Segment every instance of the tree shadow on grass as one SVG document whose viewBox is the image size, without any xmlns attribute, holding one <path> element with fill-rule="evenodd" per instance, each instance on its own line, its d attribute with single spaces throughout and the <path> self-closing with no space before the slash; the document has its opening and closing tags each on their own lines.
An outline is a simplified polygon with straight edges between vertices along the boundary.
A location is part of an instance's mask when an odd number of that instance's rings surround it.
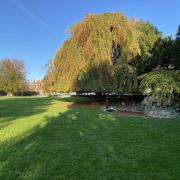
<svg viewBox="0 0 180 180">
<path fill-rule="evenodd" d="M 28 97 L 24 98 L 20 97 L 22 98 L 16 97 L 18 98 L 12 97 L 14 98 L 0 98 L 0 118 L 3 118 L 1 119 L 0 120 L 0 128 L 2 124 L 2 127 L 6 125 L 4 124 L 9 124 L 8 121 L 10 121 L 14 120 L 18 118 L 26 117 L 45 112 L 53 100 L 53 98 L 48 98 L 50 97 L 44 98 Z"/>
<path fill-rule="evenodd" d="M 55 117 L 47 117 L 46 124 L 40 124 L 28 133 L 29 135 L 16 141 L 0 150 L 0 179 L 79 179 L 87 179 L 91 180 L 98 179 L 174 179 L 180 179 L 178 168 L 180 155 L 178 142 L 180 142 L 180 138 L 173 139 L 179 135 L 179 131 L 173 129 L 178 126 L 176 121 L 170 125 L 169 121 L 163 130 L 164 122 L 146 119 L 142 119 L 131 117 L 126 118 L 113 115 L 104 112 L 98 109 L 92 109 L 69 106 L 66 112 L 62 113 Z"/>
<path fill-rule="evenodd" d="M 81 103 L 87 103 L 96 102 L 100 100 L 101 100 L 101 99 L 97 97 L 92 97 L 94 96 L 90 97 L 72 97 L 74 96 L 70 97 L 72 98 L 66 97 L 57 98 L 57 100 L 60 100 L 62 102 L 66 102 Z"/>
</svg>

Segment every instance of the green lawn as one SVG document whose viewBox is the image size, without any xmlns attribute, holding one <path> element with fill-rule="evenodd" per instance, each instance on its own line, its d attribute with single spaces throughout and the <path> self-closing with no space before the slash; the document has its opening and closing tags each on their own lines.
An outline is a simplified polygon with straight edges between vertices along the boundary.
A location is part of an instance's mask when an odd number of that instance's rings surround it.
<svg viewBox="0 0 180 180">
<path fill-rule="evenodd" d="M 80 100 L 76 98 L 63 99 L 30 97 L 24 98 L 8 98 L 0 97 L 0 179 L 4 180 L 29 179 L 43 179 L 88 180 L 120 180 L 163 179 L 161 180 L 172 179 L 176 180 L 180 179 L 180 119 L 158 119 L 138 117 L 128 117 L 111 114 L 104 112 L 100 109 L 77 107 L 67 103 L 63 106 L 60 102 Z M 81 97 L 80 101 L 84 100 Z"/>
</svg>

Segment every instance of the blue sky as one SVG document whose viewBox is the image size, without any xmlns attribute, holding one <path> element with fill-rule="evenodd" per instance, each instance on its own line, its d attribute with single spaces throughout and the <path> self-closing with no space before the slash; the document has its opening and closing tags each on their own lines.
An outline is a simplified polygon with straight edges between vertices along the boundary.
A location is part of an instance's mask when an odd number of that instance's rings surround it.
<svg viewBox="0 0 180 180">
<path fill-rule="evenodd" d="M 141 20 L 149 20 L 161 31 L 163 31 L 165 35 L 170 35 L 175 36 L 177 28 L 180 23 L 180 0 L 0 0 L 0 59 L 7 57 L 15 57 L 24 61 L 26 66 L 28 78 L 31 80 L 34 79 L 42 79 L 46 72 L 45 65 L 52 58 L 53 58 L 56 52 L 65 39 L 69 36 L 69 27 L 76 22 L 81 21 L 84 16 L 89 13 L 117 12 L 121 12 L 128 17 L 135 17 Z"/>
</svg>

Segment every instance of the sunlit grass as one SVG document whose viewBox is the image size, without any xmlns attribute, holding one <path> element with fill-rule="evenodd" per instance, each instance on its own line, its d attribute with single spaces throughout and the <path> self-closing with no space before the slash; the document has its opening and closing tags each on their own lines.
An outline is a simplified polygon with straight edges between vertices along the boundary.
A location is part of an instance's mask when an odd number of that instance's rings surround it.
<svg viewBox="0 0 180 180">
<path fill-rule="evenodd" d="M 58 101 L 67 102 L 72 102 L 76 101 L 80 102 L 88 100 L 81 98 L 67 98 L 63 99 L 53 98 L 0 98 L 0 179 L 81 179 L 103 179 L 176 179 L 180 179 L 179 169 L 180 165 L 180 119 L 153 119 L 149 118 L 120 116 L 104 112 L 100 109 L 73 106 L 72 104 L 59 105 Z"/>
<path fill-rule="evenodd" d="M 36 107 L 37 115 L 36 113 L 31 115 L 31 107 L 26 107 L 27 104 L 23 102 L 24 101 L 26 101 L 31 100 L 26 98 L 21 102 L 18 104 L 15 103 L 9 104 L 10 106 L 5 106 L 0 114 L 7 113 L 9 114 L 9 117 L 7 117 L 3 118 L 3 115 L 1 115 L 0 122 L 0 143 L 4 143 L 7 142 L 12 141 L 17 137 L 22 135 L 22 137 L 26 136 L 26 132 L 27 132 L 31 131 L 34 127 L 39 126 L 45 125 L 47 122 L 46 116 L 53 116 L 58 115 L 59 110 L 58 109 L 54 109 L 50 106 L 44 107 L 41 109 L 40 105 L 35 105 Z M 14 100 L 14 98 L 9 98 L 11 99 L 7 99 L 10 101 Z M 17 103 L 19 99 L 21 101 L 21 98 L 17 98 Z M 25 109 L 25 113 L 24 115 L 24 111 Z M 61 111 L 63 111 L 62 108 Z M 37 112 L 40 111 L 40 113 Z M 27 117 L 26 115 L 27 112 Z M 6 105 L 6 101 L 5 104 Z"/>
</svg>

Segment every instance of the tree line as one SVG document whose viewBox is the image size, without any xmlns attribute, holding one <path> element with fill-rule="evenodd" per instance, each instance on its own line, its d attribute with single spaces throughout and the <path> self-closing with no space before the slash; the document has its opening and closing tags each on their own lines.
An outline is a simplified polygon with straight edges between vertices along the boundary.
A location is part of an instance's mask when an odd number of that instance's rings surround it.
<svg viewBox="0 0 180 180">
<path fill-rule="evenodd" d="M 160 100 L 172 100 L 179 92 L 180 47 L 180 25 L 175 40 L 171 36 L 166 37 L 154 26 L 149 22 L 139 21 L 134 18 L 130 19 L 126 18 L 122 13 L 105 13 L 100 15 L 92 14 L 88 15 L 82 20 L 84 21 L 74 24 L 71 28 L 71 35 L 63 44 L 57 52 L 54 58 L 50 60 L 47 66 L 48 71 L 44 79 L 44 88 L 47 93 L 56 92 L 70 92 L 74 91 L 85 92 L 106 92 L 129 93 L 136 93 L 141 92 L 146 93 L 147 89 L 150 89 L 150 94 L 163 94 Z M 157 90 L 154 90 L 154 86 L 159 87 Z"/>
</svg>

